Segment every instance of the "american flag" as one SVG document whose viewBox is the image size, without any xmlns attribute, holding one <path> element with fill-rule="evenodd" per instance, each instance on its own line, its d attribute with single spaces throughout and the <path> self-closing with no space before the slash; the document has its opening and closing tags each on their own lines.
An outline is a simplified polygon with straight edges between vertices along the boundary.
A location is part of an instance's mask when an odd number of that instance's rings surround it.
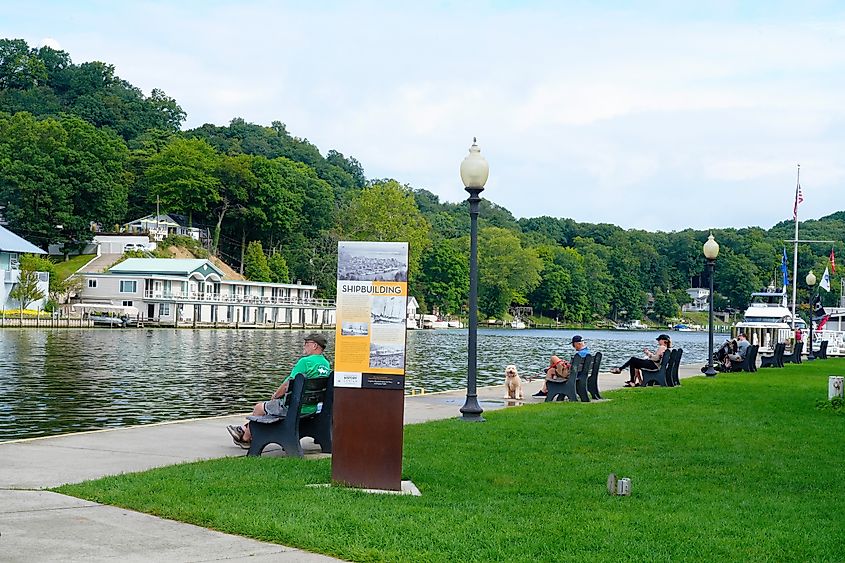
<svg viewBox="0 0 845 563">
<path fill-rule="evenodd" d="M 830 262 L 831 274 L 835 274 L 835 262 L 834 249 L 832 248 L 830 255 Z"/>
<path fill-rule="evenodd" d="M 796 188 L 796 193 L 794 207 L 794 214 L 793 219 L 797 219 L 797 215 L 798 205 L 803 202 L 803 196 L 801 187 L 799 182 Z"/>
</svg>

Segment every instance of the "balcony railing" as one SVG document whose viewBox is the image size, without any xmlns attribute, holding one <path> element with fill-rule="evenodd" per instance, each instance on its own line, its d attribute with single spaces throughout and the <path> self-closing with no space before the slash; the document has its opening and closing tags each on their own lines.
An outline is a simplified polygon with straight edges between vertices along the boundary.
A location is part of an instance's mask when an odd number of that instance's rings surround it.
<svg viewBox="0 0 845 563">
<path fill-rule="evenodd" d="M 144 291 L 144 299 L 150 299 L 175 302 L 180 301 L 203 302 L 211 304 L 238 305 L 253 305 L 302 306 L 335 307 L 335 300 L 310 298 L 275 297 L 251 295 L 236 295 L 202 292 L 166 292 L 165 291 Z"/>
</svg>

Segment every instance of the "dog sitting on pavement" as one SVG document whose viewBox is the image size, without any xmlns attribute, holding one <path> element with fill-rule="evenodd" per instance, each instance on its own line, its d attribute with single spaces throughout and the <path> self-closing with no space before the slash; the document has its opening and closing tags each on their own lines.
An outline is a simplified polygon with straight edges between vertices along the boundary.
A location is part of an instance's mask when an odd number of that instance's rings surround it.
<svg viewBox="0 0 845 563">
<path fill-rule="evenodd" d="M 506 394 L 505 398 L 510 399 L 523 400 L 523 392 L 522 383 L 516 367 L 515 365 L 508 365 L 505 369 L 506 380 L 505 381 Z"/>
</svg>

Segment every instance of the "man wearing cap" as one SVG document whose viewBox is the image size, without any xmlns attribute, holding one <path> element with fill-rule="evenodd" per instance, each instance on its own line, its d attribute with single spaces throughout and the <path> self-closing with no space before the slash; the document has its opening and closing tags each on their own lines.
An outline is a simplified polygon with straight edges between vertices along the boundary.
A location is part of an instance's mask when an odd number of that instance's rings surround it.
<svg viewBox="0 0 845 563">
<path fill-rule="evenodd" d="M 311 333 L 305 337 L 303 348 L 303 356 L 296 362 L 289 375 L 272 395 L 270 400 L 257 403 L 254 408 L 251 416 L 260 416 L 268 414 L 284 418 L 287 412 L 284 398 L 291 382 L 297 374 L 301 373 L 307 378 L 327 377 L 330 372 L 330 364 L 323 354 L 327 344 L 327 339 L 320 333 Z M 249 448 L 251 437 L 248 422 L 242 426 L 228 425 L 227 429 L 235 444 L 245 449 Z M 302 414 L 311 414 L 317 410 L 315 405 L 307 405 L 302 408 Z"/>
<path fill-rule="evenodd" d="M 574 335 L 571 340 L 571 344 L 575 349 L 575 353 L 583 358 L 590 354 L 590 351 L 580 335 Z M 549 367 L 546 373 L 547 378 L 554 377 L 557 365 L 563 361 L 556 356 L 552 356 Z M 532 396 L 536 397 L 542 397 L 547 396 L 547 387 L 544 381 L 543 388 Z"/>
<path fill-rule="evenodd" d="M 640 370 L 644 369 L 653 371 L 659 369 L 659 365 L 665 352 L 671 347 L 671 340 L 669 336 L 665 334 L 661 334 L 655 339 L 658 343 L 658 348 L 653 352 L 646 348 L 642 349 L 647 358 L 630 357 L 622 366 L 611 368 L 610 373 L 619 374 L 623 369 L 628 368 L 630 372 L 629 380 L 625 382 L 625 387 L 641 386 L 642 378 Z"/>
</svg>

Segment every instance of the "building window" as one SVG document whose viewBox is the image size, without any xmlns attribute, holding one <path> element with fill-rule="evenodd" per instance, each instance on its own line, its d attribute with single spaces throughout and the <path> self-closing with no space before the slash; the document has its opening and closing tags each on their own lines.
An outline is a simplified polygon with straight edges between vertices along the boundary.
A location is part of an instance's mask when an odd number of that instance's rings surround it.
<svg viewBox="0 0 845 563">
<path fill-rule="evenodd" d="M 122 306 L 127 307 L 132 307 L 133 305 L 133 301 L 129 300 L 130 301 L 125 300 L 123 301 L 122 302 Z"/>
<path fill-rule="evenodd" d="M 120 293 L 135 293 L 137 290 L 137 282 L 133 280 L 120 280 Z"/>
<path fill-rule="evenodd" d="M 97 280 L 95 279 L 89 279 L 87 280 L 88 284 L 88 288 L 97 288 Z"/>
<path fill-rule="evenodd" d="M 159 315 L 162 316 L 169 316 L 170 314 L 170 304 L 168 303 L 163 303 L 159 305 Z"/>
</svg>

